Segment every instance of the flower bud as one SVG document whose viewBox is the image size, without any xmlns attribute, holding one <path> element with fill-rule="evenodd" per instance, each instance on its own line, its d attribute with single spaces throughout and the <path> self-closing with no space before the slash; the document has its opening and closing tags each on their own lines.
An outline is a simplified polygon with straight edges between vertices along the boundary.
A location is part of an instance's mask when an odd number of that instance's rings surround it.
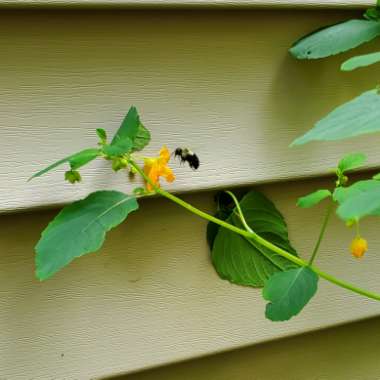
<svg viewBox="0 0 380 380">
<path fill-rule="evenodd" d="M 81 177 L 79 172 L 75 170 L 72 170 L 65 172 L 65 180 L 66 180 L 72 184 L 76 183 L 81 181 Z"/>
<path fill-rule="evenodd" d="M 366 240 L 360 237 L 357 237 L 352 241 L 351 246 L 351 252 L 353 256 L 357 258 L 361 258 L 368 249 L 368 245 Z"/>
</svg>

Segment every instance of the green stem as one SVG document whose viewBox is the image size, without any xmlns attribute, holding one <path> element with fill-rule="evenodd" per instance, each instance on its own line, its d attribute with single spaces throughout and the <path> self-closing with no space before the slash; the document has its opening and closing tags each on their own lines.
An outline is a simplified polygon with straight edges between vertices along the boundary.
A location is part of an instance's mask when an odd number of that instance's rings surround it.
<svg viewBox="0 0 380 380">
<path fill-rule="evenodd" d="M 276 246 L 258 235 L 254 232 L 246 231 L 217 218 L 202 211 L 170 193 L 158 187 L 148 178 L 140 167 L 134 162 L 131 159 L 129 162 L 144 179 L 147 182 L 152 186 L 156 193 L 172 201 L 193 213 L 207 220 L 249 239 L 252 239 L 258 243 L 296 264 L 304 267 L 308 266 L 321 277 L 328 281 L 348 290 L 375 300 L 380 301 L 380 295 L 357 287 L 347 282 L 346 282 L 324 272 L 315 266 L 310 266 L 307 262 Z"/>
<path fill-rule="evenodd" d="M 318 239 L 315 246 L 311 257 L 309 261 L 309 265 L 312 265 L 324 236 L 329 219 L 330 219 L 331 213 L 333 209 L 334 203 L 332 202 L 329 203 L 327 210 L 321 229 Z"/>
<path fill-rule="evenodd" d="M 247 231 L 252 233 L 253 231 L 248 224 L 245 219 L 244 215 L 242 211 L 238 200 L 234 194 L 230 191 L 226 191 L 226 192 L 233 200 L 235 205 L 238 212 L 238 215 L 243 225 Z"/>
</svg>

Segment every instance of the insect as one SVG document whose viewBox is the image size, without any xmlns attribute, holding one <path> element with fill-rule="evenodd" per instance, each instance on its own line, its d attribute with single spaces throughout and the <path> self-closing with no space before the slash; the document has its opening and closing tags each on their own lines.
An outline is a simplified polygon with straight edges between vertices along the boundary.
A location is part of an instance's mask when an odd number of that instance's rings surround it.
<svg viewBox="0 0 380 380">
<path fill-rule="evenodd" d="M 199 168 L 200 163 L 199 159 L 197 155 L 187 148 L 179 148 L 181 147 L 175 149 L 174 155 L 175 157 L 179 157 L 181 163 L 187 162 L 191 168 L 195 170 Z"/>
</svg>

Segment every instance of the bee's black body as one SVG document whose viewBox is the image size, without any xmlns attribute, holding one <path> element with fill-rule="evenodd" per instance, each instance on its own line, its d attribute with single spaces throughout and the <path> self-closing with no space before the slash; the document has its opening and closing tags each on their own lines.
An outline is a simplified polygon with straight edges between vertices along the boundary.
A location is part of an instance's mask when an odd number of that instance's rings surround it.
<svg viewBox="0 0 380 380">
<path fill-rule="evenodd" d="M 181 163 L 187 162 L 191 168 L 195 170 L 199 168 L 200 162 L 198 156 L 187 148 L 177 148 L 174 153 L 175 157 L 179 157 Z"/>
</svg>

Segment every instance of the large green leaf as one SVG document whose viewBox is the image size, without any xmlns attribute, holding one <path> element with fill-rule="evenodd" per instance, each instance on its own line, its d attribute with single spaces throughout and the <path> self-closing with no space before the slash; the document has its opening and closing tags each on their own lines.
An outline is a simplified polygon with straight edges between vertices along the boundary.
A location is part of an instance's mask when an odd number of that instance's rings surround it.
<svg viewBox="0 0 380 380">
<path fill-rule="evenodd" d="M 301 207 L 302 208 L 309 208 L 314 206 L 321 202 L 323 200 L 331 196 L 331 192 L 329 190 L 325 189 L 321 189 L 316 191 L 298 199 L 297 206 Z"/>
<path fill-rule="evenodd" d="M 29 181 L 34 178 L 38 177 L 67 162 L 69 162 L 72 169 L 75 170 L 93 160 L 100 155 L 101 152 L 100 149 L 93 148 L 89 148 L 76 153 L 66 157 L 56 162 L 31 176 L 28 180 Z"/>
<path fill-rule="evenodd" d="M 120 192 L 114 191 L 99 191 L 89 195 L 87 198 L 76 202 L 64 208 L 47 227 L 43 232 L 41 238 L 36 246 L 36 274 L 39 280 L 44 280 L 50 277 L 65 266 L 69 264 L 72 260 L 85 254 L 97 251 L 102 245 L 104 241 L 106 232 L 123 222 L 130 212 L 138 209 L 136 198 Z"/>
<path fill-rule="evenodd" d="M 271 302 L 266 305 L 266 317 L 273 321 L 283 321 L 288 320 L 299 313 L 316 293 L 318 282 L 318 276 L 309 267 L 301 267 L 303 268 L 294 269 L 274 274 L 267 282 L 263 290 L 263 298 Z"/>
<path fill-rule="evenodd" d="M 358 97 L 340 106 L 334 110 L 323 119 L 316 123 L 316 125 L 304 135 L 296 139 L 291 145 L 301 145 L 313 141 L 324 141 L 344 139 L 364 134 L 380 131 L 380 96 L 376 89 L 363 93 Z"/>
<path fill-rule="evenodd" d="M 245 238 L 231 231 L 221 227 L 217 232 L 213 245 L 211 255 L 213 264 L 220 277 L 236 284 L 245 285 L 256 287 L 262 287 L 267 279 L 273 274 L 280 271 L 296 267 L 294 264 L 263 246 L 251 240 Z M 270 200 L 260 193 L 256 191 L 251 191 L 244 196 L 240 203 L 241 208 L 247 222 L 252 229 L 261 236 L 276 245 L 296 255 L 294 248 L 290 244 L 288 236 L 287 227 L 283 217 Z M 232 213 L 227 219 L 228 222 L 239 227 L 243 227 L 237 213 Z"/>
<path fill-rule="evenodd" d="M 380 216 L 380 181 L 374 180 L 368 180 L 366 181 L 360 181 L 346 189 L 341 189 L 336 191 L 334 196 L 340 204 L 337 210 L 338 216 L 344 220 L 358 220 L 366 216 Z"/>
<path fill-rule="evenodd" d="M 224 221 L 230 216 L 233 211 L 235 206 L 232 197 L 224 191 L 219 191 L 221 192 L 217 192 L 214 198 L 215 202 L 217 205 L 217 210 L 214 216 L 219 219 Z M 207 226 L 206 236 L 207 240 L 210 250 L 212 250 L 215 239 L 220 228 L 220 225 L 216 224 L 210 221 Z M 237 196 L 238 201 L 242 196 Z"/>
<path fill-rule="evenodd" d="M 374 52 L 376 53 L 372 53 L 353 57 L 345 61 L 341 66 L 341 70 L 344 71 L 350 71 L 354 70 L 358 68 L 365 67 L 379 62 L 380 60 L 380 52 Z"/>
<path fill-rule="evenodd" d="M 322 58 L 341 53 L 356 47 L 375 38 L 380 35 L 380 22 L 372 20 L 359 20 L 355 19 L 323 28 L 311 33 L 297 41 L 289 50 L 292 55 L 298 59 L 315 59 Z"/>
<path fill-rule="evenodd" d="M 138 132 L 140 124 L 140 119 L 136 108 L 132 106 L 129 110 L 117 132 L 115 134 L 112 140 L 111 145 L 115 144 L 121 140 L 128 138 L 132 141 L 134 140 Z"/>
</svg>

